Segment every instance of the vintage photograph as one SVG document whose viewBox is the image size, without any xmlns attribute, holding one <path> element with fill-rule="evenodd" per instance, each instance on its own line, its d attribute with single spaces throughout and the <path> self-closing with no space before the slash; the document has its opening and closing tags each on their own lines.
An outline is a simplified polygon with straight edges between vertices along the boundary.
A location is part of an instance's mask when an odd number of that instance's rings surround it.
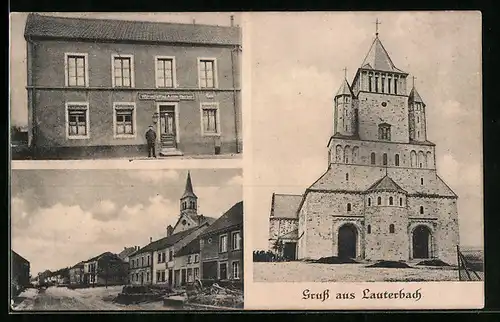
<svg viewBox="0 0 500 322">
<path fill-rule="evenodd" d="M 12 13 L 10 19 L 11 26 L 10 71 L 11 150 L 13 160 L 38 160 L 125 159 L 242 158 L 241 73 L 242 31 L 240 26 L 241 14 L 217 13 Z"/>
<path fill-rule="evenodd" d="M 269 13 L 252 16 L 251 34 L 260 36 L 251 38 L 252 90 L 252 148 L 251 199 L 253 215 L 248 220 L 251 225 L 253 260 L 253 282 L 412 282 L 435 281 L 483 281 L 482 138 L 481 39 L 481 15 L 476 12 L 416 12 L 346 13 Z"/>
<path fill-rule="evenodd" d="M 10 287 L 11 305 L 13 311 L 176 310 L 230 310 L 243 308 L 243 216 L 242 171 L 238 169 L 144 170 L 94 169 L 13 170 L 11 194 L 11 255 Z"/>
</svg>

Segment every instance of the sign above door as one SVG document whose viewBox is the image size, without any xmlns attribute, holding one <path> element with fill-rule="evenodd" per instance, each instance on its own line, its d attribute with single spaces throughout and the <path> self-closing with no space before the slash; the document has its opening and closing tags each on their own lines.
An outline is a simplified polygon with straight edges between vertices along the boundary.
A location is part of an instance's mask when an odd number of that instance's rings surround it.
<svg viewBox="0 0 500 322">
<path fill-rule="evenodd" d="M 194 93 L 139 93 L 138 95 L 138 99 L 141 100 L 167 101 L 180 101 L 185 100 L 190 101 L 195 100 L 195 96 Z"/>
</svg>

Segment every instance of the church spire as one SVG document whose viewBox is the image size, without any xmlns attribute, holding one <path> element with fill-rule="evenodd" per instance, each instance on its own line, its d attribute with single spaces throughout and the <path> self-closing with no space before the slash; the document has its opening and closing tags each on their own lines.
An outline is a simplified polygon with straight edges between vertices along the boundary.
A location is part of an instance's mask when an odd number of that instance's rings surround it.
<svg viewBox="0 0 500 322">
<path fill-rule="evenodd" d="M 410 103 L 420 103 L 424 105 L 425 107 L 425 104 L 422 99 L 415 87 L 415 81 L 416 77 L 412 77 L 412 88 L 408 99 Z"/>
<path fill-rule="evenodd" d="M 191 178 L 189 170 L 188 172 L 187 178 L 186 180 L 185 191 L 181 198 L 182 199 L 189 197 L 197 198 L 197 197 L 194 193 Z"/>
</svg>

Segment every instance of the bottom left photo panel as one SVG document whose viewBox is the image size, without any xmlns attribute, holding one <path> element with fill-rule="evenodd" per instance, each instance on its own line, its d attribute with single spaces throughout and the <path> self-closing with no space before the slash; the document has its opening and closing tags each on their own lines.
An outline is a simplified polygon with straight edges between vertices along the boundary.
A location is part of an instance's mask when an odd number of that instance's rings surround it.
<svg viewBox="0 0 500 322">
<path fill-rule="evenodd" d="M 11 176 L 10 239 L 11 243 L 9 276 L 10 282 L 11 311 L 110 311 L 123 310 L 148 311 L 171 310 L 243 310 L 243 239 L 243 193 L 241 169 L 175 169 L 161 170 L 57 169 L 23 170 L 12 170 Z"/>
</svg>

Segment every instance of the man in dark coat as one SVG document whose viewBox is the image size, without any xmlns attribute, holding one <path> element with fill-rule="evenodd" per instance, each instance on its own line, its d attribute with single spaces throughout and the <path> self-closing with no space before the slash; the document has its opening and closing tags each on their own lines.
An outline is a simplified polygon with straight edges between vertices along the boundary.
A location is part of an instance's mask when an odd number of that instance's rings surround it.
<svg viewBox="0 0 500 322">
<path fill-rule="evenodd" d="M 152 157 L 156 158 L 155 145 L 157 136 L 155 130 L 154 132 L 153 126 L 150 125 L 148 130 L 145 135 L 147 141 L 148 151 L 148 157 Z"/>
</svg>

